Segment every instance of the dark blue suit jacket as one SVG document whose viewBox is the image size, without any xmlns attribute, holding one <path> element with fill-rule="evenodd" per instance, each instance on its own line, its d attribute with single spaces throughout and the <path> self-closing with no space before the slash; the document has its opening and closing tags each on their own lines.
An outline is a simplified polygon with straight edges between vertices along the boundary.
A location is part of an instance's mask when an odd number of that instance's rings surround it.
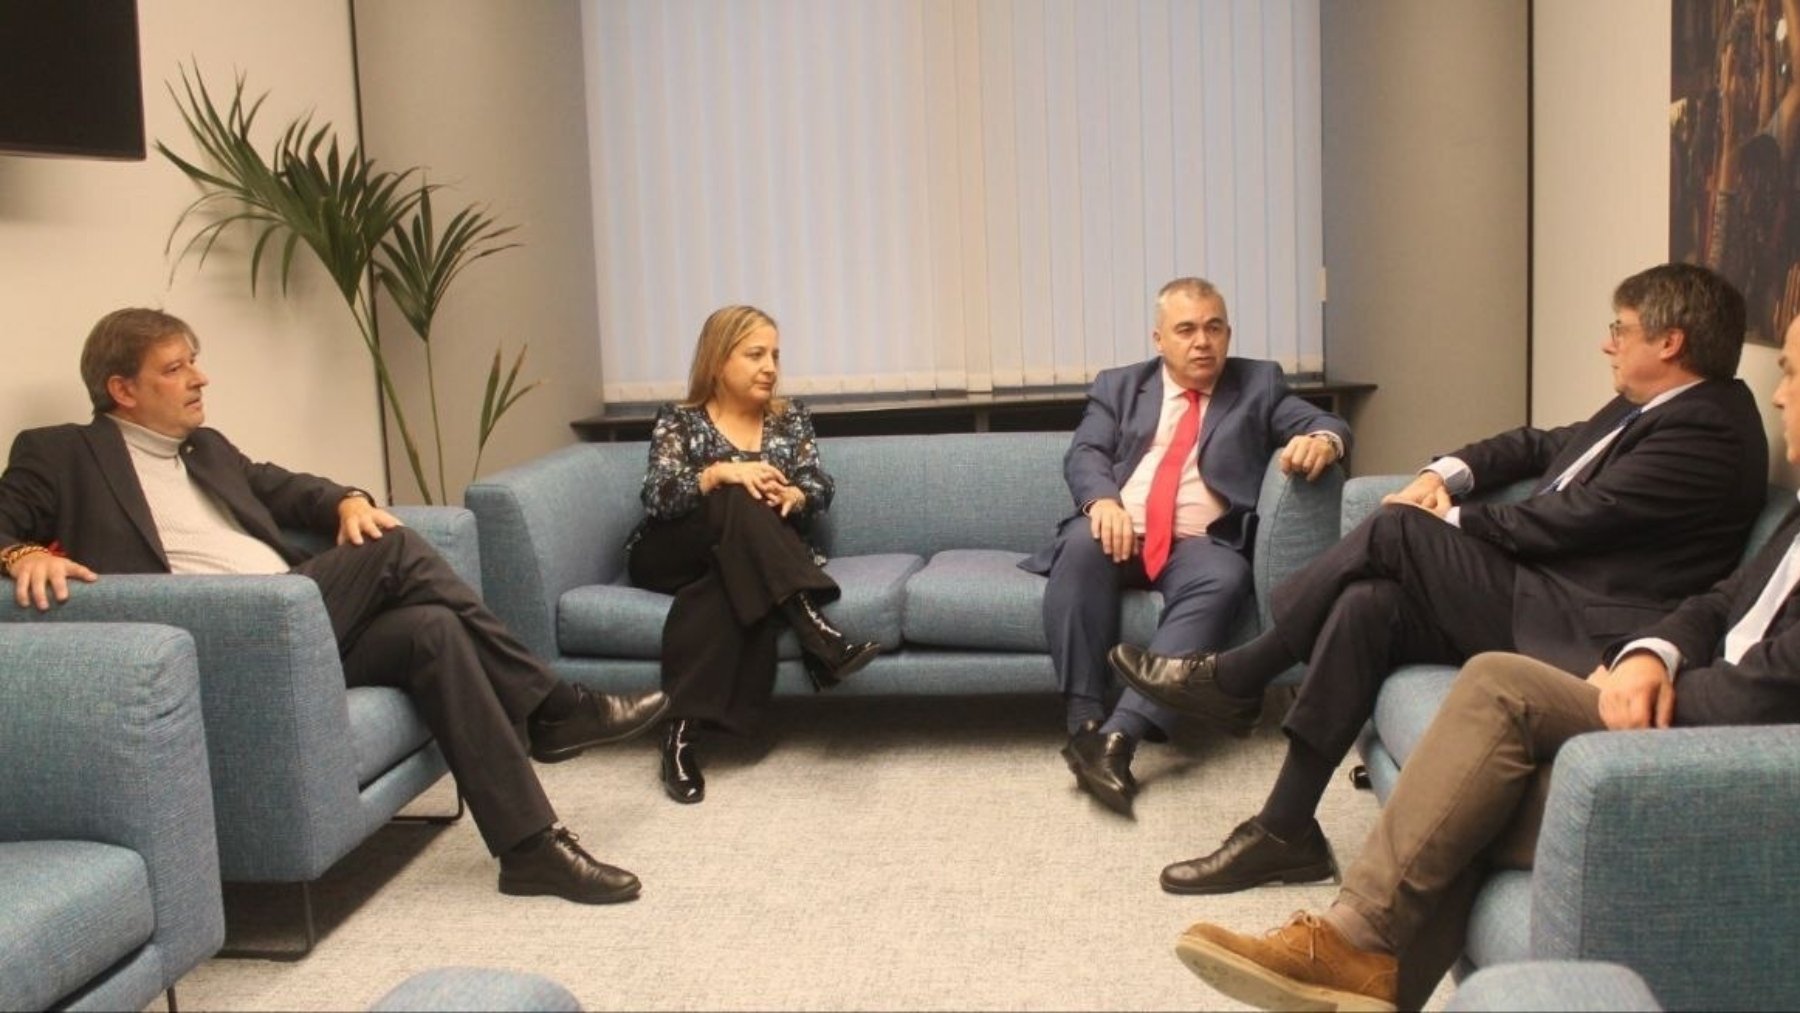
<svg viewBox="0 0 1800 1013">
<path fill-rule="evenodd" d="M 1324 430 L 1338 435 L 1348 453 L 1352 436 L 1345 421 L 1291 393 L 1279 365 L 1263 360 L 1228 358 L 1215 386 L 1205 415 L 1200 440 L 1199 471 L 1203 481 L 1226 503 L 1226 511 L 1208 528 L 1208 535 L 1220 543 L 1246 553 L 1255 533 L 1257 499 L 1270 456 L 1294 436 Z M 1062 522 L 1059 531 L 1072 521 L 1087 523 L 1081 509 L 1098 498 L 1116 498 L 1154 439 L 1164 396 L 1163 361 L 1157 357 L 1142 363 L 1101 371 L 1090 388 L 1086 409 L 1064 460 L 1065 475 L 1076 511 Z M 1055 554 L 1051 545 L 1020 564 L 1030 572 L 1047 573 Z"/>
</svg>

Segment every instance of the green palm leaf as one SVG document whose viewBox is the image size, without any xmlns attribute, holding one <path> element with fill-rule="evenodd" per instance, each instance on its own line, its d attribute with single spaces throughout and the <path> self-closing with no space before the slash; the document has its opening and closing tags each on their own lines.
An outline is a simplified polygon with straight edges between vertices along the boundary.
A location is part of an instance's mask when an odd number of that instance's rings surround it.
<svg viewBox="0 0 1800 1013">
<path fill-rule="evenodd" d="M 375 296 L 384 291 L 426 348 L 426 376 L 437 457 L 438 499 L 446 499 L 441 432 L 430 338 L 432 325 L 453 281 L 471 264 L 518 244 L 504 241 L 513 230 L 474 207 L 463 208 L 438 230 L 430 196 L 438 187 L 421 182 L 418 167 L 396 172 L 381 169 L 356 146 L 342 148 L 330 124 L 314 125 L 310 115 L 295 119 L 281 130 L 265 156 L 251 136 L 267 94 L 246 101 L 244 75 L 238 74 L 229 103 L 220 108 L 198 71 L 182 67 L 179 87 L 167 87 L 199 155 L 186 158 L 159 140 L 155 149 L 196 185 L 200 194 L 180 212 L 165 247 L 175 263 L 195 255 L 202 267 L 226 232 L 248 232 L 251 293 L 265 270 L 274 270 L 287 292 L 299 249 L 308 250 L 331 278 L 358 324 L 422 499 L 435 500 L 376 332 Z M 523 349 L 501 388 L 498 349 L 481 412 L 476 460 L 501 415 L 536 384 L 515 390 Z M 176 240 L 185 231 L 189 234 L 176 253 Z"/>
</svg>

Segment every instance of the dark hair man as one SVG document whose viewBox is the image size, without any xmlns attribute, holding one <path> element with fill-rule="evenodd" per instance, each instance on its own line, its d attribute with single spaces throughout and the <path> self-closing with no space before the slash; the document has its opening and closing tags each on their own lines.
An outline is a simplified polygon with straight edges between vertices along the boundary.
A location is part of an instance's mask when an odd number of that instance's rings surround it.
<svg viewBox="0 0 1800 1013">
<path fill-rule="evenodd" d="M 410 695 L 437 740 L 488 848 L 500 858 L 499 887 L 504 894 L 552 895 L 584 903 L 627 901 L 641 890 L 635 875 L 595 860 L 559 825 L 529 760 L 567 760 L 590 746 L 625 739 L 653 725 L 668 707 L 661 692 L 616 698 L 561 681 L 511 634 L 429 545 L 359 490 L 247 458 L 218 431 L 206 428 L 198 341 L 188 324 L 159 310 L 120 309 L 99 320 L 81 354 L 81 373 L 95 410 L 94 420 L 19 433 L 0 483 L 0 564 L 14 581 L 17 603 L 42 609 L 68 599 L 70 579 L 90 582 L 107 573 L 302 574 L 319 584 L 349 685 L 394 685 Z M 336 535 L 336 547 L 311 556 L 283 540 L 282 527 Z M 513 729 L 521 722 L 529 728 L 529 753 Z"/>
</svg>

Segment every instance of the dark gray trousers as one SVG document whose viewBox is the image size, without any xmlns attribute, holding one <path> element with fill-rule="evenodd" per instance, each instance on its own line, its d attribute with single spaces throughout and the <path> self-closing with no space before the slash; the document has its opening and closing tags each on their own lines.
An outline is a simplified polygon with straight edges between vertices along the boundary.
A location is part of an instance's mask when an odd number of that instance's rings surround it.
<svg viewBox="0 0 1800 1013">
<path fill-rule="evenodd" d="M 408 693 L 437 742 L 489 850 L 497 855 L 554 822 L 556 816 L 535 774 L 520 730 L 525 720 L 556 684 L 557 677 L 494 616 L 425 538 L 406 528 L 395 528 L 361 546 L 341 545 L 304 561 L 293 570 L 316 581 L 336 635 L 348 686 L 392 686 Z"/>
</svg>

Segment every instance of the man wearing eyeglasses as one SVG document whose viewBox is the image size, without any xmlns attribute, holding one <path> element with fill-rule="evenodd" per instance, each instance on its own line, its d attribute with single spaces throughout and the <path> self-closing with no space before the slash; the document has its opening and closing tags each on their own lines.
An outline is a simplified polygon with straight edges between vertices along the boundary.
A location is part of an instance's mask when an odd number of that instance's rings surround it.
<svg viewBox="0 0 1800 1013">
<path fill-rule="evenodd" d="M 1344 455 L 1350 432 L 1343 420 L 1293 395 L 1273 362 L 1228 357 L 1231 332 L 1224 296 L 1199 277 L 1170 281 L 1157 295 L 1152 338 L 1159 355 L 1142 363 L 1103 371 L 1097 376 L 1063 465 L 1076 510 L 1060 524 L 1055 542 L 1020 566 L 1049 577 L 1042 610 L 1050 651 L 1065 698 L 1068 742 L 1062 753 L 1079 787 L 1116 812 L 1129 814 L 1138 787 L 1129 767 L 1139 740 L 1165 738 L 1176 717 L 1167 709 L 1127 691 L 1110 712 L 1107 653 L 1118 641 L 1122 589 L 1154 587 L 1165 601 L 1150 649 L 1183 653 L 1222 644 L 1250 590 L 1249 550 L 1261 481 L 1273 454 L 1285 471 L 1313 481 Z"/>
<path fill-rule="evenodd" d="M 1618 394 L 1586 422 L 1549 430 L 1523 427 L 1471 444 L 1433 462 L 1341 542 L 1276 588 L 1271 599 L 1273 626 L 1256 640 L 1227 652 L 1166 656 L 1121 646 L 1108 657 L 1124 682 L 1174 711 L 1225 721 L 1242 711 L 1291 665 L 1306 662 L 1309 670 L 1283 726 L 1289 742 L 1284 764 L 1260 814 L 1238 825 L 1215 852 L 1165 868 L 1163 889 L 1184 894 L 1228 893 L 1271 882 L 1305 882 L 1332 875 L 1332 852 L 1313 814 L 1330 779 L 1368 719 L 1386 674 L 1405 662 L 1458 664 L 1487 650 L 1523 653 L 1572 673 L 1593 670 L 1607 643 L 1653 622 L 1730 571 L 1765 498 L 1768 449 L 1753 395 L 1735 375 L 1745 333 L 1745 300 L 1724 278 L 1699 266 L 1666 263 L 1625 279 L 1614 292 L 1615 316 L 1603 345 Z M 1514 502 L 1476 502 L 1465 498 L 1530 479 L 1531 494 Z"/>
</svg>

